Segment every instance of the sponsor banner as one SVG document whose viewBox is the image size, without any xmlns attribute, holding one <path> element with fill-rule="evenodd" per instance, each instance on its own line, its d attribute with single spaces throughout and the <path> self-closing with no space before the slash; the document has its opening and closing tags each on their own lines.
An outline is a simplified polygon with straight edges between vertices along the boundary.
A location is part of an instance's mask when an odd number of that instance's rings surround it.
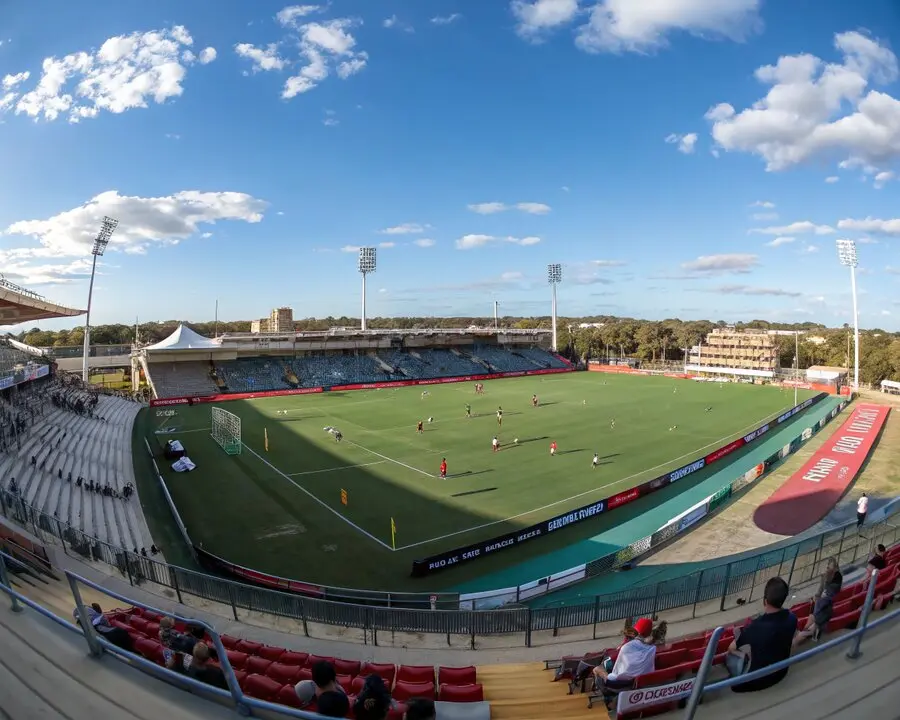
<svg viewBox="0 0 900 720">
<path fill-rule="evenodd" d="M 256 585 L 316 597 L 326 597 L 325 588 L 307 583 L 282 578 L 233 564 L 206 551 L 194 545 L 194 548 L 201 560 L 206 564 L 221 572 L 237 577 L 245 581 Z"/>
<path fill-rule="evenodd" d="M 155 407 L 173 405 L 182 405 L 200 403 L 210 403 L 268 397 L 315 394 L 324 392 L 324 388 L 320 387 L 313 388 L 299 388 L 283 390 L 246 393 L 217 394 L 208 396 L 196 397 L 184 397 L 155 399 L 150 401 L 150 406 Z"/>
<path fill-rule="evenodd" d="M 185 405 L 190 403 L 190 400 L 186 397 L 180 397 L 178 398 L 170 398 L 154 399 L 150 401 L 151 407 L 157 407 L 177 405 Z"/>
<path fill-rule="evenodd" d="M 823 518 L 836 504 L 856 477 L 874 445 L 890 411 L 890 407 L 870 404 L 861 404 L 856 406 L 838 431 L 813 456 L 809 461 L 756 510 L 754 519 L 758 527 L 769 532 L 785 535 L 794 535 L 804 531 Z"/>
<path fill-rule="evenodd" d="M 807 428 L 802 431 L 801 437 L 801 442 L 805 442 L 811 439 L 813 432 L 813 428 Z M 832 412 L 831 417 L 833 420 L 834 415 Z"/>
<path fill-rule="evenodd" d="M 518 371 L 437 378 L 350 384 L 332 386 L 331 391 L 343 391 L 380 389 L 410 386 L 423 386 L 465 382 L 478 382 L 486 380 L 537 375 L 565 373 L 572 372 L 573 368 L 546 368 L 532 371 Z"/>
<path fill-rule="evenodd" d="M 711 513 L 720 505 L 726 502 L 730 498 L 733 486 L 729 485 L 721 489 L 709 498 L 709 504 L 708 511 Z"/>
<path fill-rule="evenodd" d="M 50 369 L 49 365 L 35 364 L 30 362 L 23 368 L 14 369 L 11 374 L 0 379 L 0 390 L 4 390 L 14 386 L 20 384 L 41 378 L 49 375 Z"/>
<path fill-rule="evenodd" d="M 760 477 L 766 469 L 764 463 L 760 463 L 749 470 L 731 484 L 731 495 L 735 494 Z"/>
<path fill-rule="evenodd" d="M 706 456 L 637 487 L 529 527 L 481 542 L 441 553 L 413 562 L 412 577 L 421 577 L 516 546 L 572 524 L 580 523 L 604 512 L 613 509 L 679 480 L 705 467 Z M 777 422 L 783 422 L 783 418 L 789 418 L 827 396 L 823 393 L 807 400 L 782 416 Z M 741 439 L 741 446 L 755 440 L 769 430 L 771 421 Z M 703 514 L 694 518 L 691 524 L 706 514 L 705 506 Z M 632 496 L 636 489 L 637 494 Z"/>
<path fill-rule="evenodd" d="M 626 691 L 618 694 L 616 711 L 617 715 L 638 711 L 658 704 L 675 701 L 690 696 L 692 691 L 695 679 L 691 678 L 680 681 L 650 688 Z"/>
<path fill-rule="evenodd" d="M 744 438 L 740 438 L 706 456 L 705 460 L 705 464 L 708 465 L 724 457 L 738 449 L 744 446 L 745 442 Z"/>
</svg>

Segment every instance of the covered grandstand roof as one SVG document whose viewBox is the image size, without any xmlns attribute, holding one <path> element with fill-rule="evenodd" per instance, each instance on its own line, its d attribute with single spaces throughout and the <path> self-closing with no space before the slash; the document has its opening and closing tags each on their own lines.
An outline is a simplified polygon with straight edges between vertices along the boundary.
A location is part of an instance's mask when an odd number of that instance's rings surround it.
<svg viewBox="0 0 900 720">
<path fill-rule="evenodd" d="M 0 274 L 0 325 L 11 325 L 45 319 L 63 317 L 72 317 L 84 314 L 84 310 L 70 308 L 51 302 L 39 295 L 18 286 L 8 281 Z"/>
<path fill-rule="evenodd" d="M 143 350 L 152 351 L 194 350 L 213 349 L 217 349 L 221 347 L 221 343 L 215 340 L 210 339 L 200 335 L 183 324 L 181 324 L 169 337 L 153 345 L 148 346 Z"/>
</svg>

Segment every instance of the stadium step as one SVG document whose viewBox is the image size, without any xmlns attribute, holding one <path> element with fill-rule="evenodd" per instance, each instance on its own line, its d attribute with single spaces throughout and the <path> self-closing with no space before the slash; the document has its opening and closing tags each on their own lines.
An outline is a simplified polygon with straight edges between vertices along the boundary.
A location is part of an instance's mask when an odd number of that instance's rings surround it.
<svg viewBox="0 0 900 720">
<path fill-rule="evenodd" d="M 479 666 L 477 670 L 478 682 L 483 685 L 486 700 L 491 704 L 491 717 L 495 720 L 542 720 L 551 715 L 555 718 L 604 718 L 603 708 L 599 707 L 589 710 L 587 706 L 587 695 L 569 695 L 567 682 L 553 682 L 553 672 L 545 669 L 541 663 L 484 666 Z M 552 707 L 552 714 L 547 712 Z"/>
</svg>

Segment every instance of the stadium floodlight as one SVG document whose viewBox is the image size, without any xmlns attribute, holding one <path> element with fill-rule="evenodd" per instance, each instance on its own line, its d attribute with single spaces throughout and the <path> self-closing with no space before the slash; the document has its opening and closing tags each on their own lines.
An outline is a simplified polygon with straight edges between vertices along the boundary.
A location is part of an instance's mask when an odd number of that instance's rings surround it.
<svg viewBox="0 0 900 720">
<path fill-rule="evenodd" d="M 853 387 L 854 393 L 859 393 L 859 323 L 856 282 L 856 270 L 858 263 L 857 247 L 855 241 L 848 239 L 837 239 L 837 246 L 840 263 L 845 266 L 850 268 L 854 331 L 854 368 Z"/>
<path fill-rule="evenodd" d="M 548 282 L 551 286 L 552 294 L 551 312 L 552 330 L 552 348 L 553 352 L 557 352 L 557 286 L 562 280 L 562 265 L 557 263 L 547 265 Z"/>
<path fill-rule="evenodd" d="M 94 241 L 91 252 L 93 256 L 85 323 L 83 357 L 83 382 L 88 384 L 89 378 L 90 321 L 92 295 L 97 258 L 103 255 L 118 224 L 118 220 L 105 215 L 102 221 L 100 231 Z"/>
<path fill-rule="evenodd" d="M 372 247 L 363 247 L 359 249 L 358 266 L 358 270 L 362 276 L 362 303 L 361 330 L 367 330 L 366 305 L 366 275 L 376 271 L 376 248 Z"/>
</svg>

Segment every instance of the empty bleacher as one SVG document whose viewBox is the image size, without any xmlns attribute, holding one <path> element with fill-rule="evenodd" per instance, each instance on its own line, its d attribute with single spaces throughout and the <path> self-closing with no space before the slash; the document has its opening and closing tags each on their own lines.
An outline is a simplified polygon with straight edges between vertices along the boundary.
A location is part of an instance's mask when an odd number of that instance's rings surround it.
<svg viewBox="0 0 900 720">
<path fill-rule="evenodd" d="M 189 361 L 187 362 L 176 362 L 156 363 L 149 365 L 152 375 L 152 382 L 158 397 L 182 397 L 186 396 L 201 397 L 218 393 L 219 390 L 211 376 L 209 363 L 201 361 Z"/>
</svg>

